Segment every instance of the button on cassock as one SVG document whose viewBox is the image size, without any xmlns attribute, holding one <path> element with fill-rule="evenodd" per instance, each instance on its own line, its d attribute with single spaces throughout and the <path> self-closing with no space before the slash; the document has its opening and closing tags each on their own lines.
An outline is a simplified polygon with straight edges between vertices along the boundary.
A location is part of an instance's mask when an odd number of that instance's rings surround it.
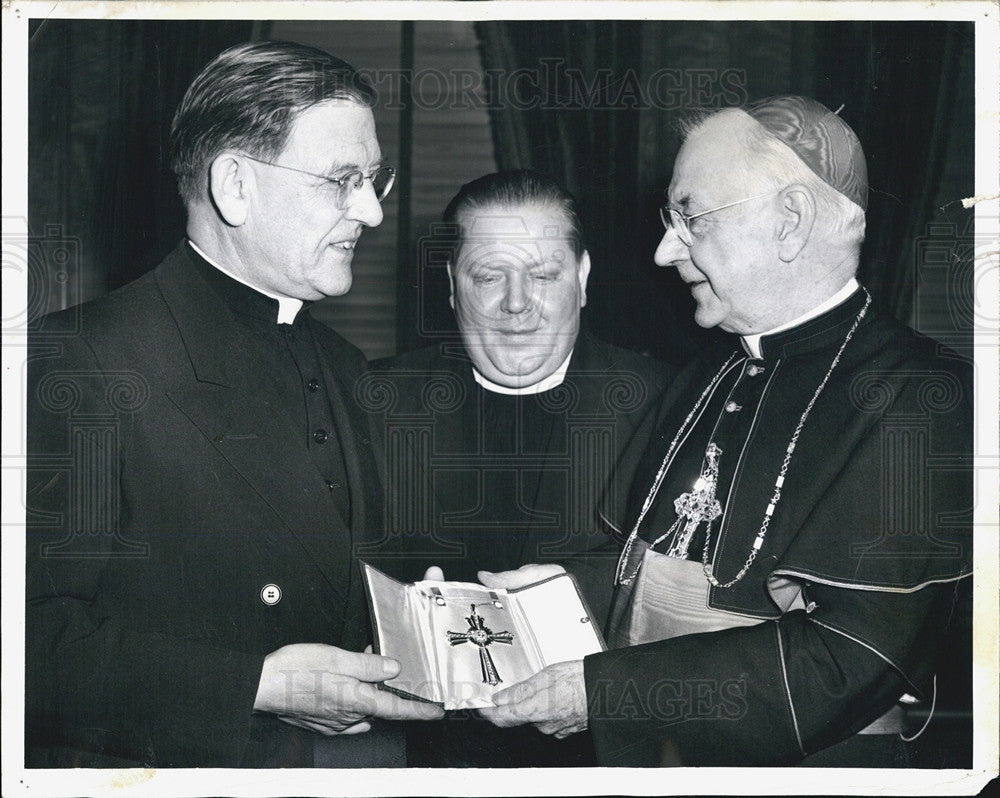
<svg viewBox="0 0 1000 798">
<path fill-rule="evenodd" d="M 278 603 L 281 599 L 282 591 L 276 584 L 267 584 L 261 589 L 260 596 L 261 600 L 265 605 L 272 606 Z"/>
<path fill-rule="evenodd" d="M 313 437 L 315 442 L 319 444 L 324 444 L 329 438 L 329 434 L 326 430 L 322 429 L 317 429 L 314 433 Z"/>
<path fill-rule="evenodd" d="M 317 379 L 314 378 L 309 380 L 307 384 L 308 390 L 311 392 L 315 392 L 319 390 L 320 384 Z"/>
</svg>

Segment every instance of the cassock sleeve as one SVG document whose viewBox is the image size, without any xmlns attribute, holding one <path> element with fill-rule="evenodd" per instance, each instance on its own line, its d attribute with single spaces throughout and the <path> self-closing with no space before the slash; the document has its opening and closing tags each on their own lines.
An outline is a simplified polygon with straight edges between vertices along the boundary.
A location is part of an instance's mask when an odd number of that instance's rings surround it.
<svg viewBox="0 0 1000 798">
<path fill-rule="evenodd" d="M 104 548 L 109 533 L 118 529 L 121 500 L 113 479 L 102 485 L 99 475 L 121 469 L 121 453 L 104 451 L 98 443 L 89 462 L 64 465 L 70 446 L 69 414 L 58 406 L 72 391 L 76 417 L 107 415 L 101 366 L 92 350 L 80 339 L 62 342 L 63 352 L 60 357 L 42 357 L 29 364 L 27 414 L 29 463 L 26 488 L 26 756 L 29 766 L 68 765 L 62 752 L 78 750 L 84 767 L 92 754 L 166 766 L 176 762 L 236 766 L 247 743 L 263 658 L 186 639 L 179 629 L 176 635 L 142 632 L 142 624 L 107 609 L 116 606 L 114 592 L 128 588 L 106 576 L 115 563 Z M 93 477 L 87 485 L 90 534 L 80 534 L 74 523 L 80 511 L 71 505 L 71 468 L 84 466 Z M 43 552 L 43 545 L 57 543 L 66 535 L 73 535 L 71 551 Z M 120 414 L 118 421 L 123 437 L 127 437 L 128 414 Z M 87 375 L 87 379 L 55 381 L 60 376 Z M 110 471 L 97 471 L 103 461 Z"/>
<path fill-rule="evenodd" d="M 955 591 L 955 584 L 937 584 L 909 593 L 890 593 L 809 585 L 806 594 L 816 609 L 790 611 L 779 620 L 711 633 L 690 635 L 592 655 L 585 659 L 589 722 L 601 764 L 637 766 L 684 765 L 789 765 L 862 729 L 888 710 L 904 692 L 920 693 L 930 679 L 936 646 Z"/>
</svg>

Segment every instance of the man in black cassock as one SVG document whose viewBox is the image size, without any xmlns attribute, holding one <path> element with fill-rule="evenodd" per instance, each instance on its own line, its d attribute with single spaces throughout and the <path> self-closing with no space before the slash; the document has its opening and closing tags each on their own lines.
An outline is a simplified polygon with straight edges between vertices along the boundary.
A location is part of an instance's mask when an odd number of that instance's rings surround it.
<svg viewBox="0 0 1000 798">
<path fill-rule="evenodd" d="M 621 473 L 630 473 L 651 431 L 651 412 L 669 379 L 667 365 L 608 344 L 579 329 L 590 263 L 573 197 L 555 183 L 527 170 L 486 175 L 464 186 L 445 210 L 442 246 L 448 246 L 451 298 L 462 339 L 374 363 L 365 389 L 386 444 L 386 533 L 369 558 L 403 580 L 421 579 L 428 564 L 440 566 L 448 579 L 474 582 L 481 571 L 506 571 L 524 563 L 563 563 L 574 572 L 593 611 L 602 619 L 609 603 L 616 552 L 598 515 L 598 499 L 618 460 L 631 442 L 633 460 L 617 464 Z M 411 764 L 453 766 L 582 765 L 590 763 L 587 740 L 579 746 L 553 744 L 540 735 L 501 733 L 487 724 L 451 722 L 411 734 Z M 549 571 L 533 569 L 534 578 L 562 569 L 550 564 Z"/>
<path fill-rule="evenodd" d="M 855 278 L 865 225 L 867 174 L 862 147 L 844 120 L 809 98 L 785 96 L 715 113 L 691 127 L 675 164 L 656 263 L 676 266 L 696 301 L 696 322 L 740 335 L 731 351 L 709 353 L 682 373 L 665 398 L 663 421 L 637 472 L 625 518 L 630 534 L 621 557 L 608 633 L 612 650 L 552 667 L 493 698 L 499 707 L 486 713 L 500 726 L 528 722 L 559 738 L 590 727 L 600 765 L 795 765 L 893 766 L 909 763 L 903 719 L 907 705 L 935 700 L 935 656 L 962 580 L 971 570 L 972 383 L 969 364 L 880 311 Z"/>
<path fill-rule="evenodd" d="M 308 315 L 309 302 L 350 290 L 352 255 L 362 231 L 383 221 L 380 203 L 392 185 L 392 169 L 383 165 L 371 108 L 375 93 L 353 67 L 313 47 L 261 41 L 229 49 L 207 66 L 191 85 L 172 123 L 172 162 L 188 212 L 187 238 L 151 273 L 96 302 L 44 318 L 31 330 L 28 399 L 26 678 L 26 764 L 30 766 L 353 766 L 402 764 L 402 740 L 368 734 L 371 716 L 432 718 L 441 711 L 379 691 L 371 683 L 396 675 L 398 662 L 359 651 L 368 631 L 362 586 L 351 552 L 380 521 L 378 474 L 366 417 L 352 396 L 366 365 L 359 350 Z"/>
</svg>

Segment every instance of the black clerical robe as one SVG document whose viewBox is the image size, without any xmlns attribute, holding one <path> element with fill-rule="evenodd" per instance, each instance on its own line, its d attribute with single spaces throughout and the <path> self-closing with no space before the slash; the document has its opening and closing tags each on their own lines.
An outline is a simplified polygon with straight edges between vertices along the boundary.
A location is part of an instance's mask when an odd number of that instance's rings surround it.
<svg viewBox="0 0 1000 798">
<path fill-rule="evenodd" d="M 151 273 L 100 300 L 44 319 L 32 330 L 28 393 L 26 688 L 26 758 L 29 765 L 304 766 L 312 764 L 316 735 L 252 712 L 264 656 L 289 643 L 320 642 L 360 651 L 368 632 L 364 595 L 352 550 L 380 520 L 378 476 L 367 420 L 352 396 L 367 364 L 358 350 L 302 310 L 292 325 L 276 325 L 278 303 L 221 274 L 183 243 Z"/>
<path fill-rule="evenodd" d="M 441 565 L 448 579 L 474 581 L 478 570 L 502 571 L 533 562 L 565 563 L 608 543 L 607 527 L 598 514 L 599 501 L 623 507 L 627 488 L 601 495 L 623 452 L 634 458 L 617 469 L 626 481 L 651 430 L 652 415 L 672 372 L 664 363 L 609 345 L 583 332 L 577 342 L 563 383 L 538 394 L 507 395 L 488 390 L 476 382 L 470 361 L 461 345 L 441 345 L 373 363 L 362 394 L 385 445 L 385 537 L 368 548 L 387 569 L 405 579 L 420 579 L 427 565 Z M 606 606 L 610 593 L 610 578 L 593 587 L 587 598 Z"/>
<path fill-rule="evenodd" d="M 441 345 L 373 363 L 360 398 L 372 410 L 372 423 L 385 442 L 385 536 L 360 554 L 399 578 L 419 581 L 428 565 L 441 565 L 448 580 L 477 581 L 477 570 L 503 571 L 529 563 L 556 562 L 575 574 L 595 616 L 603 618 L 609 605 L 616 550 L 598 513 L 599 500 L 623 507 L 631 474 L 652 430 L 653 412 L 673 372 L 664 363 L 609 345 L 583 332 L 577 340 L 563 384 L 538 394 L 507 395 L 487 390 L 477 383 L 462 345 Z M 529 729 L 530 735 L 462 717 L 410 733 L 420 748 L 410 764 L 501 766 L 590 764 L 586 739 L 561 744 Z M 616 466 L 624 487 L 600 498 Z"/>
<path fill-rule="evenodd" d="M 801 430 L 764 540 L 745 577 L 730 588 L 711 588 L 709 606 L 762 621 L 757 625 L 683 636 L 605 652 L 585 659 L 590 724 L 601 765 L 727 765 L 795 763 L 854 734 L 884 713 L 905 693 L 931 700 L 935 655 L 958 582 L 971 569 L 972 447 L 972 383 L 968 364 L 871 307 L 847 345 Z M 719 583 L 733 579 L 746 562 L 775 494 L 775 484 L 795 429 L 865 302 L 860 289 L 843 304 L 799 326 L 762 339 L 762 358 L 753 358 L 738 349 L 679 440 L 659 490 L 639 529 L 642 540 L 654 541 L 677 520 L 674 499 L 691 490 L 702 469 L 709 441 L 721 448 L 717 495 L 723 512 L 713 523 L 707 562 Z M 723 355 L 688 367 L 670 392 L 659 433 L 640 464 L 625 517 L 631 530 L 678 430 L 727 357 Z M 609 639 L 621 639 L 631 614 L 634 582 L 617 590 L 608 629 Z M 782 610 L 781 586 L 802 589 L 799 609 Z M 687 556 L 701 561 L 705 539 L 703 522 Z M 626 577 L 635 570 L 635 561 L 624 564 Z"/>
</svg>

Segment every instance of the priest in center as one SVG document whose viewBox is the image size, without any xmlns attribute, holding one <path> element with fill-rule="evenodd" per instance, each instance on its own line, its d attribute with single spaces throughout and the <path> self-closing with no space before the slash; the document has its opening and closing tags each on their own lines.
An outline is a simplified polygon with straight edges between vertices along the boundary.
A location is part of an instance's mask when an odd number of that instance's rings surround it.
<svg viewBox="0 0 1000 798">
<path fill-rule="evenodd" d="M 447 248 L 451 298 L 461 339 L 375 363 L 357 395 L 372 413 L 372 427 L 385 441 L 386 536 L 360 555 L 401 580 L 420 580 L 429 564 L 442 567 L 446 579 L 477 582 L 480 572 L 508 571 L 524 563 L 562 563 L 574 573 L 600 624 L 609 604 L 617 549 L 600 518 L 598 501 L 616 466 L 625 487 L 605 498 L 608 516 L 621 509 L 631 473 L 653 430 L 651 416 L 672 373 L 664 363 L 605 343 L 580 329 L 591 265 L 574 199 L 555 183 L 527 170 L 486 175 L 463 186 L 445 211 L 442 247 Z M 410 734 L 410 765 L 491 767 L 594 764 L 588 739 L 558 744 L 533 731 L 498 730 L 474 716 L 458 716 Z"/>
</svg>

